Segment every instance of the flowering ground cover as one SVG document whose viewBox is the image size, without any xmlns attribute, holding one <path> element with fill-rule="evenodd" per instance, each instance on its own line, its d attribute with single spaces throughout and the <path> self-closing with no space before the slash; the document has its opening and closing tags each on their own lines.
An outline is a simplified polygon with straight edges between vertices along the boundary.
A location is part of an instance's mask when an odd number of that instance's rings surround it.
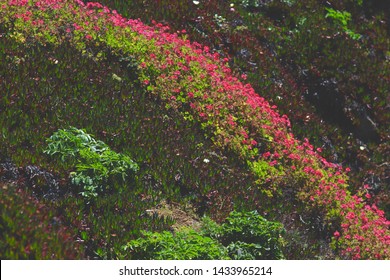
<svg viewBox="0 0 390 280">
<path fill-rule="evenodd" d="M 369 190 L 373 200 L 385 210 L 389 219 L 388 180 L 388 123 L 387 100 L 389 70 L 387 66 L 388 37 L 386 31 L 386 24 L 388 17 L 380 1 L 354 1 L 348 0 L 323 2 L 315 0 L 297 1 L 272 0 L 268 1 L 196 1 L 185 5 L 179 0 L 131 1 L 101 0 L 107 5 L 118 10 L 121 14 L 131 18 L 140 17 L 143 22 L 150 23 L 154 19 L 160 22 L 167 22 L 173 30 L 185 30 L 191 40 L 200 42 L 229 60 L 229 65 L 235 72 L 247 75 L 247 80 L 261 96 L 277 106 L 279 111 L 289 116 L 295 136 L 300 139 L 308 138 L 312 144 L 323 149 L 323 156 L 333 162 L 341 162 L 351 167 L 350 178 L 355 191 L 364 189 L 364 185 L 369 185 Z"/>
<path fill-rule="evenodd" d="M 313 147 L 307 139 L 300 141 L 293 135 L 288 117 L 277 112 L 277 108 L 258 95 L 250 84 L 245 83 L 246 76 L 236 77 L 228 66 L 227 61 L 217 53 L 210 52 L 209 48 L 188 40 L 185 30 L 171 33 L 168 26 L 155 22 L 150 26 L 143 24 L 140 20 L 128 19 L 98 3 L 84 3 L 79 1 L 0 1 L 0 23 L 2 27 L 2 37 L 17 44 L 33 45 L 38 44 L 43 48 L 60 48 L 68 44 L 92 63 L 100 63 L 104 61 L 119 60 L 127 69 L 130 76 L 132 72 L 137 77 L 134 83 L 171 116 L 175 116 L 178 122 L 194 128 L 196 132 L 201 134 L 200 139 L 225 157 L 236 160 L 252 180 L 245 186 L 210 186 L 204 195 L 208 198 L 209 209 L 216 217 L 225 215 L 236 207 L 255 207 L 263 211 L 271 212 L 270 217 L 281 218 L 280 210 L 285 216 L 290 210 L 318 220 L 316 231 L 321 231 L 332 247 L 336 257 L 352 259 L 388 259 L 390 242 L 389 225 L 383 211 L 368 203 L 371 196 L 366 192 L 352 194 L 349 190 L 349 169 L 330 162 L 321 156 L 321 149 Z M 3 104 L 13 104 L 18 97 L 7 92 L 7 99 L 2 100 Z M 112 80 L 122 83 L 125 78 L 114 74 Z M 121 122 L 123 126 L 134 116 L 124 114 L 125 118 Z M 79 97 L 87 102 L 90 96 L 78 92 Z M 272 209 L 271 204 L 279 206 L 286 204 L 286 209 Z M 180 181 L 180 173 L 165 176 L 175 176 L 175 181 Z M 2 118 L 8 127 L 9 119 L 6 115 Z M 137 144 L 145 145 L 141 139 Z M 55 92 L 49 97 L 55 99 Z M 128 99 L 122 96 L 122 103 Z M 57 60 L 53 58 L 54 66 Z"/>
</svg>

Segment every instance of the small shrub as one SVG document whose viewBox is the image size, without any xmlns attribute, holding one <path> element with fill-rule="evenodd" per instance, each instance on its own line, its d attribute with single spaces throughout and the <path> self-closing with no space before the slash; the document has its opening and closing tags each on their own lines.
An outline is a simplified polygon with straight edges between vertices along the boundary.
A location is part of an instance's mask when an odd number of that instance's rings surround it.
<svg viewBox="0 0 390 280">
<path fill-rule="evenodd" d="M 166 231 L 159 233 L 143 232 L 144 237 L 129 242 L 122 248 L 123 253 L 118 254 L 123 258 L 142 259 L 173 259 L 177 260 L 202 259 L 230 259 L 243 260 L 266 259 L 283 259 L 283 254 L 281 250 L 283 243 L 281 235 L 284 231 L 282 224 L 268 221 L 262 217 L 255 211 L 242 213 L 233 211 L 222 225 L 219 225 L 207 217 L 203 218 L 201 231 L 198 232 L 192 229 L 183 229 L 173 233 Z"/>
<path fill-rule="evenodd" d="M 233 211 L 222 225 L 219 232 L 220 236 L 219 239 L 227 248 L 229 252 L 229 256 L 233 259 L 282 259 L 283 257 L 282 249 L 283 245 L 283 240 L 281 236 L 284 232 L 283 224 L 268 221 L 257 213 L 257 211 L 247 212 L 239 212 Z"/>
<path fill-rule="evenodd" d="M 354 32 L 347 27 L 348 23 L 351 19 L 351 15 L 349 12 L 345 11 L 342 12 L 331 8 L 326 8 L 327 13 L 325 17 L 327 18 L 331 18 L 336 21 L 339 26 L 349 35 L 352 39 L 357 40 L 362 36 Z"/>
<path fill-rule="evenodd" d="M 192 229 L 185 229 L 179 231 L 174 234 L 168 231 L 164 231 L 160 233 L 143 232 L 144 237 L 131 241 L 123 247 L 125 254 L 123 257 L 129 257 L 133 259 L 147 259 L 170 260 L 198 260 L 229 259 L 226 249 L 217 241 L 201 234 Z"/>
<path fill-rule="evenodd" d="M 138 172 L 138 165 L 127 156 L 114 152 L 103 142 L 95 139 L 90 135 L 81 129 L 71 127 L 68 129 L 60 129 L 48 139 L 48 145 L 44 152 L 50 155 L 59 155 L 62 161 L 69 161 L 76 165 L 76 171 L 70 173 L 72 183 L 83 188 L 81 195 L 87 199 L 91 199 L 95 197 L 100 193 L 106 192 L 110 185 L 117 183 L 124 182 L 131 172 Z"/>
</svg>

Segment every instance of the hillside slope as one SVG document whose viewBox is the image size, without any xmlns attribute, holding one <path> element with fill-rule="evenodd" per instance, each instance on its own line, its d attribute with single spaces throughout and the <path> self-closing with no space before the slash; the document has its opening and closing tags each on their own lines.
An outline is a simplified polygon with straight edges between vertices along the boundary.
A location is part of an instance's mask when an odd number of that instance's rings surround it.
<svg viewBox="0 0 390 280">
<path fill-rule="evenodd" d="M 281 220 L 294 212 L 298 218 L 309 217 L 309 222 L 332 247 L 338 257 L 356 259 L 374 259 L 389 258 L 389 247 L 390 243 L 389 222 L 384 217 L 384 213 L 375 206 L 366 204 L 365 192 L 353 196 L 348 190 L 348 169 L 329 162 L 320 155 L 322 149 L 316 149 L 306 140 L 302 142 L 296 139 L 291 132 L 289 120 L 255 92 L 251 85 L 239 80 L 217 53 L 210 53 L 209 48 L 187 41 L 184 34 L 169 33 L 167 27 L 157 23 L 150 27 L 137 20 L 128 20 L 98 3 L 85 4 L 80 1 L 0 1 L 1 11 L 2 40 L 8 40 L 2 46 L 3 59 L 16 65 L 12 77 L 7 77 L 8 69 L 2 72 L 2 105 L 1 126 L 18 130 L 19 123 L 11 123 L 16 120 L 12 105 L 23 111 L 26 101 L 18 96 L 30 97 L 35 88 L 18 88 L 26 77 L 44 85 L 41 91 L 46 93 L 49 99 L 56 99 L 56 91 L 47 92 L 52 80 L 42 80 L 34 74 L 47 69 L 39 69 L 39 65 L 23 65 L 29 58 L 18 52 L 18 46 L 25 45 L 26 50 L 31 46 L 30 55 L 43 54 L 45 49 L 52 49 L 54 53 L 68 46 L 77 50 L 88 63 L 101 63 L 109 67 L 112 59 L 114 66 L 119 60 L 134 80 L 131 84 L 122 83 L 130 78 L 112 74 L 112 82 L 101 85 L 109 90 L 114 80 L 119 83 L 113 87 L 125 88 L 135 84 L 134 97 L 139 87 L 143 90 L 152 107 L 167 114 L 168 125 L 177 121 L 186 133 L 185 139 L 199 139 L 198 143 L 189 144 L 195 150 L 203 144 L 218 152 L 215 159 L 227 162 L 236 162 L 237 171 L 241 170 L 251 180 L 245 187 L 224 180 L 224 174 L 216 176 L 222 178 L 218 188 L 209 185 L 207 191 L 202 190 L 210 205 L 208 211 L 221 218 L 236 207 L 256 208 L 262 212 L 269 212 L 270 217 Z M 112 91 L 111 100 L 121 99 L 109 104 L 110 108 L 105 108 L 105 104 L 99 104 L 74 111 L 82 124 L 88 125 L 83 116 L 99 108 L 109 115 L 109 110 L 128 100 L 126 96 L 117 95 L 118 91 Z M 6 144 L 0 152 L 15 161 L 24 162 L 18 150 L 23 148 L 23 142 L 9 140 L 13 136 L 3 128 L 3 139 Z M 71 88 L 75 84 L 71 81 L 66 86 L 68 98 L 87 104 L 100 87 L 95 85 L 87 96 L 83 94 L 83 88 Z M 119 121 L 122 133 L 132 133 L 130 128 L 126 129 L 127 122 L 134 118 L 137 110 L 130 114 L 121 111 L 123 119 Z M 56 111 L 67 104 L 58 100 L 50 104 L 58 104 L 46 120 L 57 119 Z M 35 154 L 37 142 L 45 139 L 34 139 L 24 155 Z M 177 181 L 186 176 L 187 169 L 180 173 L 163 175 Z M 165 151 L 159 149 L 149 156 L 149 160 L 165 156 Z M 51 71 L 55 71 L 56 65 L 62 61 L 54 56 L 47 56 L 53 65 Z M 45 111 L 39 99 L 32 102 L 37 109 Z M 47 137 L 56 129 L 60 128 L 56 124 L 43 134 Z M 182 194 L 193 191 L 187 186 L 181 187 Z M 145 138 L 131 145 L 145 145 Z M 23 122 L 39 122 L 39 116 L 36 120 L 24 119 Z M 122 142 L 118 147 L 128 145 L 123 135 Z M 7 44 L 14 44 L 12 50 L 7 49 Z M 161 133 L 156 142 L 164 141 Z M 154 112 L 149 111 L 151 119 L 155 118 Z M 139 162 L 143 155 L 135 155 Z M 25 158 L 29 163 L 40 164 Z M 76 67 L 72 74 L 78 76 Z M 140 129 L 139 136 L 145 133 Z M 28 72 L 19 76 L 23 70 Z M 86 75 L 82 80 L 90 79 Z M 181 151 L 174 151 L 179 156 Z M 176 157 L 173 162 L 181 160 Z"/>
</svg>

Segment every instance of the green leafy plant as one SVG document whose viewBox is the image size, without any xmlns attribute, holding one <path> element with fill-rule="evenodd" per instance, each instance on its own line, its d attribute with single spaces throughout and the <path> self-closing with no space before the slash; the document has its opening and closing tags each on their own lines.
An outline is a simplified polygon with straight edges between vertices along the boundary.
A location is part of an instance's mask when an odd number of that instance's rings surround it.
<svg viewBox="0 0 390 280">
<path fill-rule="evenodd" d="M 281 236 L 284 232 L 283 224 L 268 221 L 259 215 L 256 211 L 248 212 L 239 212 L 233 211 L 222 225 L 219 225 L 208 217 L 204 217 L 202 221 L 202 226 L 200 232 L 187 228 L 181 229 L 174 233 L 167 231 L 153 233 L 144 231 L 143 233 L 144 237 L 131 241 L 122 247 L 121 257 L 136 259 L 179 259 L 183 260 L 190 259 L 232 259 L 243 260 L 266 259 L 283 259 L 282 249 L 284 241 Z"/>
<path fill-rule="evenodd" d="M 44 152 L 50 155 L 58 155 L 63 162 L 70 161 L 75 164 L 76 171 L 69 173 L 72 183 L 83 188 L 81 195 L 87 199 L 91 199 L 109 189 L 109 185 L 114 185 L 118 183 L 124 183 L 130 174 L 138 171 L 138 165 L 131 159 L 127 156 L 114 152 L 103 142 L 95 139 L 83 130 L 73 127 L 66 129 L 61 129 L 54 133 L 48 140 L 48 145 Z"/>
<path fill-rule="evenodd" d="M 229 252 L 229 256 L 233 259 L 282 259 L 283 255 L 282 250 L 284 242 L 282 236 L 284 229 L 282 223 L 272 222 L 267 220 L 255 211 L 247 212 L 240 212 L 232 211 L 226 220 L 221 226 L 219 232 L 219 239 L 227 248 Z"/>
<path fill-rule="evenodd" d="M 361 35 L 354 32 L 348 28 L 348 23 L 351 19 L 351 15 L 349 12 L 345 11 L 341 11 L 335 10 L 331 8 L 325 8 L 327 12 L 328 13 L 324 16 L 327 18 L 331 18 L 337 22 L 337 23 L 352 39 L 357 40 L 361 37 Z"/>
<path fill-rule="evenodd" d="M 206 259 L 210 260 L 221 259 L 229 259 L 226 248 L 225 248 L 216 240 L 201 234 L 192 229 L 183 229 L 173 233 L 168 231 L 164 231 L 160 233 L 143 232 L 144 237 L 131 241 L 122 248 L 125 253 L 124 257 L 129 257 L 133 259 L 147 259 L 170 260 L 195 260 Z"/>
</svg>

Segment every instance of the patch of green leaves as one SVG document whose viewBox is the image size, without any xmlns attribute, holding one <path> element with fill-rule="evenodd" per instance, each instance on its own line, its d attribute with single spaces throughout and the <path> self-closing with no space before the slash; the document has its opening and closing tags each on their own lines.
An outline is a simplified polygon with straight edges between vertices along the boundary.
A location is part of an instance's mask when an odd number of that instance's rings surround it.
<svg viewBox="0 0 390 280">
<path fill-rule="evenodd" d="M 52 156 L 56 155 L 60 157 L 63 162 L 70 161 L 75 164 L 76 171 L 69 173 L 72 183 L 83 188 L 81 195 L 89 200 L 108 190 L 110 186 L 119 183 L 124 183 L 129 175 L 138 171 L 138 166 L 130 157 L 114 152 L 103 142 L 95 139 L 83 130 L 73 127 L 66 129 L 61 129 L 56 132 L 47 140 L 48 144 L 44 152 Z"/>
<path fill-rule="evenodd" d="M 122 257 L 136 259 L 173 259 L 177 260 L 200 259 L 229 259 L 244 260 L 267 259 L 283 259 L 282 249 L 284 242 L 281 236 L 284 232 L 283 224 L 268 221 L 255 211 L 249 212 L 239 212 L 233 211 L 222 225 L 219 225 L 206 216 L 203 220 L 200 232 L 190 229 L 185 228 L 173 233 L 166 231 L 159 233 L 143 232 L 144 237 L 131 241 L 122 247 Z"/>
<path fill-rule="evenodd" d="M 335 10 L 331 8 L 325 8 L 327 12 L 328 13 L 324 16 L 327 18 L 332 18 L 352 39 L 356 40 L 360 39 L 361 35 L 354 32 L 348 28 L 348 23 L 351 19 L 351 15 L 349 12 L 345 11 L 341 11 Z"/>
<path fill-rule="evenodd" d="M 230 214 L 222 225 L 219 232 L 220 236 L 219 239 L 227 248 L 229 252 L 229 256 L 233 259 L 280 259 L 284 258 L 282 251 L 283 243 L 282 234 L 284 234 L 284 228 L 282 224 L 277 222 L 272 222 L 259 215 L 257 211 L 245 212 L 239 212 L 233 211 Z"/>
<path fill-rule="evenodd" d="M 131 241 L 126 245 L 123 248 L 126 257 L 129 257 L 133 259 L 146 259 L 169 260 L 202 260 L 229 259 L 226 249 L 217 241 L 201 234 L 192 229 L 183 229 L 174 234 L 168 231 L 164 231 L 160 233 L 143 232 L 144 237 Z"/>
</svg>

